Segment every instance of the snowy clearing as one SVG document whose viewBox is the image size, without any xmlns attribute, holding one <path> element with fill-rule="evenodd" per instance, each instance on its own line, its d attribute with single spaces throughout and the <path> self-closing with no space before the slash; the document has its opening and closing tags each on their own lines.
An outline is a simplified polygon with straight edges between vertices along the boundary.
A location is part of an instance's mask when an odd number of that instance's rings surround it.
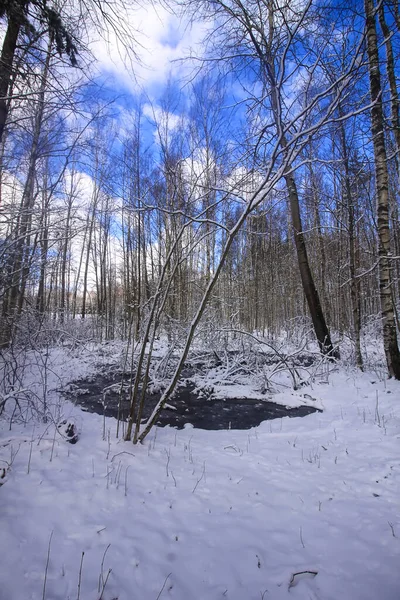
<svg viewBox="0 0 400 600">
<path fill-rule="evenodd" d="M 1 422 L 0 466 L 6 469 L 0 490 L 1 505 L 2 559 L 0 564 L 1 598 L 5 600 L 164 600 L 258 600 L 262 599 L 397 600 L 400 596 L 400 461 L 399 456 L 400 420 L 400 383 L 341 366 L 329 375 L 329 382 L 317 382 L 301 391 L 317 399 L 324 412 L 301 418 L 270 420 L 251 430 L 206 431 L 189 427 L 179 431 L 168 427 L 155 429 L 141 447 L 115 439 L 116 420 L 84 412 L 61 398 L 58 389 L 76 377 L 88 374 L 98 367 L 89 351 L 74 357 L 59 349 L 50 356 L 48 401 L 59 409 L 57 418 L 74 419 L 81 437 L 74 446 L 64 440 L 53 422 L 39 425 L 31 420 L 24 424 Z M 44 384 L 33 368 L 30 386 Z M 289 390 L 278 400 L 291 405 L 293 391 Z"/>
</svg>

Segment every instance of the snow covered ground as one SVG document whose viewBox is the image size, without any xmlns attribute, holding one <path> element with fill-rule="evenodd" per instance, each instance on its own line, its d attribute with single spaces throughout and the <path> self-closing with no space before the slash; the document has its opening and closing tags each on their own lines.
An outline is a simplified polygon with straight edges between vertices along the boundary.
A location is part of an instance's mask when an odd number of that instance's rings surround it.
<svg viewBox="0 0 400 600">
<path fill-rule="evenodd" d="M 102 359 L 86 351 L 77 356 L 59 349 L 39 359 L 48 367 L 45 381 L 37 360 L 30 370 L 30 386 L 39 395 L 45 387 L 55 418 L 74 418 L 80 430 L 80 441 L 72 446 L 61 437 L 54 422 L 42 424 L 30 417 L 25 424 L 1 421 L 0 466 L 8 469 L 0 490 L 0 599 L 5 600 L 259 600 L 303 599 L 338 600 L 400 600 L 400 383 L 342 366 L 322 381 L 300 391 L 314 397 L 324 411 L 303 418 L 268 420 L 252 430 L 205 431 L 189 427 L 180 431 L 170 428 L 156 428 L 141 447 L 115 439 L 116 421 L 84 412 L 61 398 L 58 388 L 80 375 L 89 374 Z M 292 390 L 280 394 L 280 402 L 293 404 Z"/>
</svg>

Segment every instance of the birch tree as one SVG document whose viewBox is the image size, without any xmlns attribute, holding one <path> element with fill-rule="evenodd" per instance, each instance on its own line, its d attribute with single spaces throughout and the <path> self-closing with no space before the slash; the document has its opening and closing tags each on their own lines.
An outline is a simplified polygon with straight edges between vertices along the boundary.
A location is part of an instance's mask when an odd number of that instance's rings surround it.
<svg viewBox="0 0 400 600">
<path fill-rule="evenodd" d="M 366 23 L 367 44 L 370 90 L 372 104 L 371 111 L 371 130 L 373 141 L 375 168 L 376 196 L 378 227 L 379 279 L 384 348 L 389 375 L 400 380 L 400 354 L 398 345 L 395 316 L 391 285 L 391 258 L 389 215 L 389 186 L 388 163 L 385 138 L 385 124 L 383 108 L 382 90 L 376 22 L 376 10 L 373 0 L 364 0 Z"/>
<path fill-rule="evenodd" d="M 254 154 L 261 156 L 270 156 L 269 144 L 273 147 L 272 135 L 279 141 L 276 150 L 278 159 L 286 164 L 283 177 L 289 202 L 295 245 L 302 284 L 319 347 L 323 353 L 334 355 L 337 351 L 333 346 L 310 265 L 305 234 L 303 228 L 298 187 L 295 173 L 296 165 L 294 153 L 298 141 L 307 135 L 307 129 L 321 108 L 321 99 L 328 96 L 328 87 L 316 78 L 321 58 L 326 51 L 327 41 L 318 46 L 308 24 L 317 17 L 316 11 L 311 11 L 311 2 L 307 2 L 303 8 L 289 2 L 253 0 L 246 2 L 240 0 L 202 2 L 205 13 L 210 12 L 217 21 L 216 35 L 218 40 L 212 47 L 219 60 L 228 61 L 239 68 L 238 60 L 245 77 L 251 72 L 255 72 L 256 81 L 244 82 L 243 86 L 258 83 L 262 90 L 259 97 L 254 96 L 249 100 L 254 116 L 261 124 L 254 136 Z M 293 89 L 298 83 L 310 98 L 303 110 L 301 97 L 293 98 Z M 335 103 L 334 100 L 325 114 L 326 118 Z M 224 49 L 218 53 L 217 44 Z M 325 91 L 317 93 L 316 89 L 321 88 Z"/>
</svg>

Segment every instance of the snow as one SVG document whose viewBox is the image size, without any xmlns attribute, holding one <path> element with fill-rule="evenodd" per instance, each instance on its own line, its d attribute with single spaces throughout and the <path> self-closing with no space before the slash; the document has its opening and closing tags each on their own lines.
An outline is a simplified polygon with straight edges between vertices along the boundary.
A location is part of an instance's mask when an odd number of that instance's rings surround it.
<svg viewBox="0 0 400 600">
<path fill-rule="evenodd" d="M 84 412 L 61 398 L 58 390 L 76 377 L 91 374 L 100 366 L 119 359 L 119 347 L 110 345 L 105 353 L 81 352 L 78 356 L 61 349 L 50 352 L 47 397 L 56 418 L 45 424 L 29 419 L 24 423 L 1 422 L 0 466 L 8 471 L 0 490 L 0 519 L 2 558 L 0 562 L 1 600 L 164 600 L 258 600 L 262 599 L 393 600 L 400 599 L 400 457 L 400 383 L 342 366 L 327 377 L 295 392 L 287 388 L 274 400 L 291 406 L 300 401 L 321 407 L 324 411 L 301 418 L 286 418 L 266 421 L 253 430 L 206 431 L 189 427 L 179 431 L 169 427 L 155 429 L 141 447 L 115 438 L 116 421 Z M 56 428 L 60 419 L 73 420 L 79 428 L 79 441 L 71 446 Z M 29 384 L 39 398 L 43 379 L 36 368 L 33 360 Z"/>
<path fill-rule="evenodd" d="M 231 385 L 228 384 L 224 385 L 217 385 L 213 386 L 213 390 L 212 397 L 218 399 L 239 399 L 243 398 L 271 402 L 276 403 L 291 408 L 299 407 L 304 405 L 309 406 L 323 410 L 322 401 L 307 393 L 287 391 L 284 393 L 278 393 L 271 395 L 267 395 L 254 389 L 253 384 L 237 384 Z"/>
</svg>

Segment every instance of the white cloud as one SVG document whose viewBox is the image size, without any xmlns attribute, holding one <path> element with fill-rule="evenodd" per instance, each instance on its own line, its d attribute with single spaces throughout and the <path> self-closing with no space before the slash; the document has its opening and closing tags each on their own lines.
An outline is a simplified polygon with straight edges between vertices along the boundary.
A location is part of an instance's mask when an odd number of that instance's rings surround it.
<svg viewBox="0 0 400 600">
<path fill-rule="evenodd" d="M 143 107 L 143 114 L 160 127 L 162 131 L 166 133 L 170 133 L 177 129 L 182 122 L 182 117 L 171 112 L 165 111 L 159 106 L 153 106 L 147 103 Z"/>
<path fill-rule="evenodd" d="M 120 85 L 135 93 L 141 88 L 145 89 L 151 97 L 152 86 L 165 84 L 170 75 L 182 78 L 193 70 L 195 63 L 190 60 L 183 64 L 181 60 L 187 58 L 194 51 L 197 55 L 201 54 L 201 43 L 208 28 L 206 22 L 191 23 L 179 18 L 156 2 L 149 4 L 145 7 L 120 9 L 125 12 L 124 21 L 124 32 L 121 41 L 115 31 L 110 30 L 106 39 L 97 38 L 92 40 L 90 47 L 98 63 L 98 68 L 102 74 L 111 74 Z M 134 51 L 140 60 L 131 59 Z M 131 48 L 127 50 L 126 44 L 130 44 Z"/>
</svg>

